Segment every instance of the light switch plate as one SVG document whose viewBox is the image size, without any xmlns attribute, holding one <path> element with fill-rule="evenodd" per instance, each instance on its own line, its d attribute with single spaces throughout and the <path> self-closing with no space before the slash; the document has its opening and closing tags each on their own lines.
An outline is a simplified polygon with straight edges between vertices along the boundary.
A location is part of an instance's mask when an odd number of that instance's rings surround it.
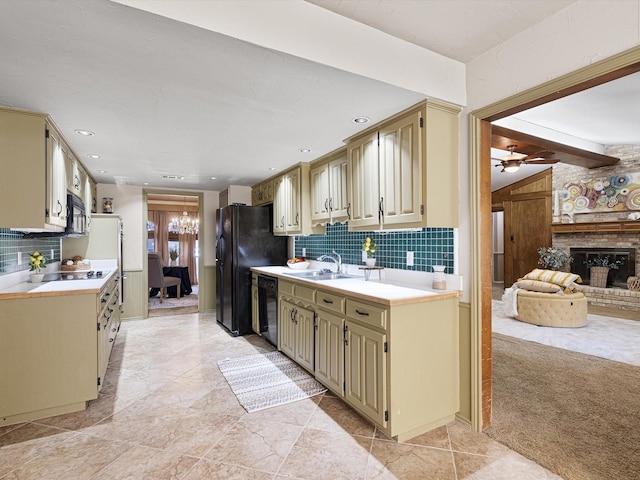
<svg viewBox="0 0 640 480">
<path fill-rule="evenodd" d="M 407 266 L 414 266 L 414 252 L 412 251 L 407 251 L 406 254 L 406 260 Z"/>
</svg>

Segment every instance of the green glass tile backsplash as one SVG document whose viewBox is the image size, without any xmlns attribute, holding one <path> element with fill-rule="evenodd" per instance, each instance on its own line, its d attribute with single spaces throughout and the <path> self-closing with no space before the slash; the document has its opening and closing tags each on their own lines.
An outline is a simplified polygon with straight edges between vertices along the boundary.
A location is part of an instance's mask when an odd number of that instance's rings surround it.
<svg viewBox="0 0 640 480">
<path fill-rule="evenodd" d="M 47 263 L 60 261 L 61 239 L 57 238 L 24 239 L 21 233 L 5 228 L 0 228 L 0 275 L 7 274 L 29 269 L 29 254 L 35 251 L 40 251 L 47 259 Z M 21 262 L 18 263 L 18 253 L 21 253 Z M 45 269 L 42 273 L 46 273 Z"/>
<path fill-rule="evenodd" d="M 367 237 L 371 237 L 378 247 L 375 255 L 376 265 L 389 268 L 432 272 L 431 265 L 444 265 L 447 273 L 454 273 L 454 228 L 426 228 L 414 231 L 362 232 L 349 232 L 346 224 L 327 225 L 326 235 L 294 236 L 294 251 L 296 256 L 302 256 L 302 248 L 306 248 L 306 258 L 315 259 L 334 250 L 341 255 L 344 263 L 362 265 L 362 244 Z M 414 251 L 414 266 L 406 266 L 407 251 Z"/>
</svg>

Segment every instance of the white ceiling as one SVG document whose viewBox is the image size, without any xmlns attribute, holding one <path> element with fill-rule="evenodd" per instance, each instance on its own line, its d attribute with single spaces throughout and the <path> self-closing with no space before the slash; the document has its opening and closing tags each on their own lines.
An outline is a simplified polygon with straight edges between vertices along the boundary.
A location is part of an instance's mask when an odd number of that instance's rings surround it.
<svg viewBox="0 0 640 480">
<path fill-rule="evenodd" d="M 342 146 L 342 140 L 363 128 L 350 122 L 353 117 L 364 114 L 376 122 L 423 99 L 424 95 L 278 52 L 106 0 L 2 0 L 0 10 L 0 105 L 50 113 L 75 151 L 99 182 L 222 191 L 228 185 L 250 185 L 296 162 L 311 160 Z M 562 9 L 573 1 L 533 2 L 524 0 L 348 1 L 319 0 L 311 2 L 441 54 L 465 62 Z M 524 120 L 556 130 L 577 129 L 566 132 L 606 144 L 609 138 L 599 119 L 621 134 L 603 109 L 615 105 L 608 92 L 590 100 L 587 92 L 576 104 L 558 102 L 518 115 Z M 633 116 L 632 134 L 639 135 L 637 111 L 628 107 L 624 115 Z M 74 134 L 74 129 L 91 129 L 97 135 L 87 138 Z M 179 182 L 161 179 L 162 174 L 186 176 Z M 618 104 L 627 107 L 635 105 L 618 95 Z M 103 156 L 96 161 L 86 156 L 93 153 Z M 300 148 L 311 148 L 312 153 L 299 153 Z M 629 136 L 626 143 L 639 141 Z M 599 117 L 593 115 L 596 103 Z"/>
</svg>

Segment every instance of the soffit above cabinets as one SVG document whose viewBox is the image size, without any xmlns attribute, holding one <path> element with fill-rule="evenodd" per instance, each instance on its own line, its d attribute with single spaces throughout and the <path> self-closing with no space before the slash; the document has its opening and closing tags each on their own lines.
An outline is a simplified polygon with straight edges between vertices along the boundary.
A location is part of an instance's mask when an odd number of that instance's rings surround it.
<svg viewBox="0 0 640 480">
<path fill-rule="evenodd" d="M 492 125 L 492 147 L 503 150 L 508 150 L 507 146 L 516 145 L 515 152 L 520 154 L 533 155 L 542 151 L 550 151 L 554 152 L 553 158 L 559 159 L 560 162 L 587 168 L 594 168 L 613 165 L 619 161 L 619 158 L 609 156 L 558 143 L 553 141 L 520 132 L 503 127 Z"/>
</svg>

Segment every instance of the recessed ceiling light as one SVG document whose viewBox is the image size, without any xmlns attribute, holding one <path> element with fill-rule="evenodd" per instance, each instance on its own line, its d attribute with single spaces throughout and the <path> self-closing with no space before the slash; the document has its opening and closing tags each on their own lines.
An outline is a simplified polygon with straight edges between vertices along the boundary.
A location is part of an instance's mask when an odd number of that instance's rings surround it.
<svg viewBox="0 0 640 480">
<path fill-rule="evenodd" d="M 105 170 L 97 170 L 97 172 L 102 174 L 106 174 L 108 172 Z"/>
<path fill-rule="evenodd" d="M 89 154 L 87 155 L 89 158 L 96 159 L 100 159 L 101 157 L 101 155 L 93 154 Z"/>
<path fill-rule="evenodd" d="M 144 182 L 143 185 L 149 185 L 149 182 Z"/>
<path fill-rule="evenodd" d="M 85 136 L 94 136 L 95 134 L 96 133 L 87 130 L 83 130 L 79 129 L 74 131 L 77 132 L 75 133 Z"/>
<path fill-rule="evenodd" d="M 178 175 L 162 175 L 162 178 L 166 179 L 183 180 L 184 178 L 184 176 Z"/>
<path fill-rule="evenodd" d="M 308 148 L 301 148 L 300 150 L 299 148 L 299 152 L 304 153 L 310 153 L 312 150 Z"/>
<path fill-rule="evenodd" d="M 274 171 L 278 168 L 274 167 L 269 167 L 270 172 L 271 171 Z"/>
<path fill-rule="evenodd" d="M 367 117 L 361 116 L 359 116 L 352 119 L 352 122 L 358 124 L 364 124 L 369 122 L 371 120 Z"/>
<path fill-rule="evenodd" d="M 215 180 L 218 178 L 214 176 L 213 176 L 209 178 L 213 179 L 211 180 Z"/>
</svg>

